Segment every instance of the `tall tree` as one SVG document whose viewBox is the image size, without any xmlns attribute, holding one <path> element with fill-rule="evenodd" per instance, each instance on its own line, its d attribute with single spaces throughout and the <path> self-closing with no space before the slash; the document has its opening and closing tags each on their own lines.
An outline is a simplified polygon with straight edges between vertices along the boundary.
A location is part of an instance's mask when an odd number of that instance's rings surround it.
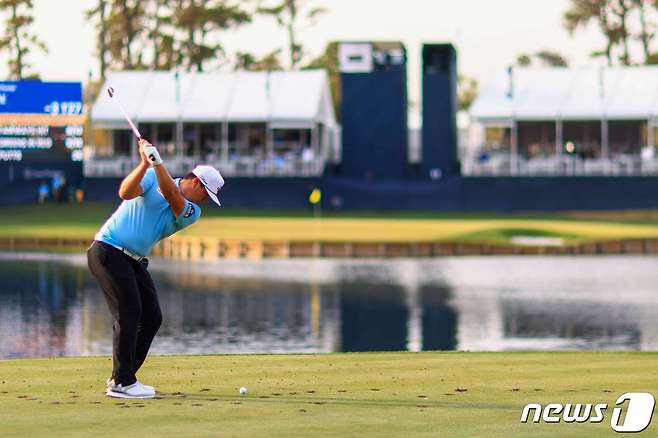
<svg viewBox="0 0 658 438">
<path fill-rule="evenodd" d="M 619 39 L 619 33 L 617 27 L 612 23 L 610 18 L 611 0 L 571 0 L 570 7 L 564 15 L 564 26 L 569 33 L 574 34 L 577 29 L 585 27 L 595 20 L 600 30 L 607 40 L 605 48 L 602 51 L 593 53 L 594 56 L 601 54 L 606 56 L 608 64 L 612 66 L 612 51 Z"/>
<path fill-rule="evenodd" d="M 640 62 L 647 64 L 656 61 L 651 49 L 651 43 L 655 36 L 656 22 L 658 15 L 658 0 L 570 0 L 570 5 L 564 16 L 564 26 L 572 34 L 578 29 L 586 27 L 593 22 L 597 24 L 601 33 L 606 38 L 606 46 L 601 50 L 593 52 L 591 56 L 605 56 L 610 66 L 615 60 L 624 65 L 629 65 L 633 63 L 632 54 L 641 51 L 644 59 Z M 638 41 L 642 47 L 635 47 Z"/>
<path fill-rule="evenodd" d="M 251 15 L 240 7 L 225 0 L 206 1 L 202 0 L 178 0 L 178 4 L 175 14 L 174 24 L 185 34 L 184 41 L 180 46 L 181 53 L 184 58 L 187 69 L 191 71 L 194 67 L 197 71 L 203 71 L 206 63 L 210 60 L 215 59 L 223 53 L 223 47 L 216 37 L 220 31 L 234 28 L 251 21 Z"/>
<path fill-rule="evenodd" d="M 458 77 L 457 91 L 458 109 L 461 110 L 468 110 L 477 96 L 478 92 L 478 84 L 477 80 L 468 76 L 460 74 Z"/>
<path fill-rule="evenodd" d="M 179 65 L 183 61 L 178 50 L 178 43 L 176 40 L 176 29 L 174 26 L 174 12 L 176 4 L 175 0 L 148 0 L 144 2 L 145 4 L 145 9 L 148 32 L 148 39 L 150 43 L 151 60 L 150 64 L 151 68 L 158 70 L 163 69 L 167 70 Z"/>
<path fill-rule="evenodd" d="M 649 15 L 652 3 L 658 12 L 658 0 L 632 0 L 634 8 L 638 11 L 640 30 L 636 38 L 641 42 L 646 64 L 650 61 L 651 55 L 650 43 L 655 35 L 654 29 L 656 25 L 649 20 Z"/>
<path fill-rule="evenodd" d="M 237 52 L 234 67 L 235 71 L 279 71 L 283 69 L 280 59 L 280 54 L 281 50 L 277 49 L 258 59 L 251 54 L 246 52 Z"/>
<path fill-rule="evenodd" d="M 526 67 L 532 65 L 532 60 L 535 59 L 539 61 L 543 65 L 553 67 L 568 67 L 568 62 L 564 56 L 555 51 L 544 49 L 532 54 L 522 54 L 517 57 L 517 66 Z"/>
<path fill-rule="evenodd" d="M 112 0 L 111 7 L 107 20 L 108 42 L 108 49 L 114 63 L 118 67 L 124 69 L 144 68 L 140 39 L 144 37 L 145 31 L 145 18 L 144 7 L 145 3 L 139 0 Z"/>
<path fill-rule="evenodd" d="M 247 71 L 251 69 L 251 68 L 257 61 L 256 57 L 252 54 L 248 52 L 242 52 L 238 51 L 235 56 L 234 67 L 233 67 L 235 71 Z"/>
<path fill-rule="evenodd" d="M 32 0 L 0 0 L 0 11 L 7 13 L 8 15 L 5 22 L 5 31 L 0 37 L 0 52 L 4 52 L 8 53 L 8 61 L 9 73 L 11 77 L 17 79 L 38 77 L 38 74 L 30 74 L 26 71 L 32 66 L 26 61 L 26 56 L 35 48 L 47 53 L 48 50 L 45 44 L 33 33 L 31 33 L 29 29 L 34 19 L 32 15 L 33 9 L 33 4 Z"/>
<path fill-rule="evenodd" d="M 97 41 L 96 45 L 97 55 L 99 59 L 99 72 L 102 80 L 104 80 L 107 69 L 107 54 L 108 50 L 107 43 L 107 29 L 106 12 L 107 0 L 98 0 L 97 7 L 86 10 L 85 13 L 87 19 L 97 20 L 96 24 L 97 36 L 96 34 Z"/>
<path fill-rule="evenodd" d="M 517 56 L 517 65 L 521 67 L 527 67 L 531 65 L 532 63 L 532 58 L 530 55 L 526 54 L 521 54 Z"/>
<path fill-rule="evenodd" d="M 275 18 L 279 26 L 284 27 L 288 35 L 289 65 L 291 69 L 295 69 L 302 59 L 304 55 L 303 45 L 297 39 L 299 27 L 304 22 L 308 25 L 314 24 L 318 17 L 323 13 L 327 12 L 326 8 L 311 6 L 311 2 L 307 0 L 276 0 L 279 2 L 270 6 L 264 6 L 262 2 L 257 11 L 262 14 L 271 16 Z"/>
<path fill-rule="evenodd" d="M 619 39 L 623 49 L 620 59 L 624 65 L 631 65 L 629 45 L 629 16 L 632 6 L 631 0 L 615 0 L 612 4 L 611 11 L 618 20 L 617 28 Z"/>
<path fill-rule="evenodd" d="M 546 65 L 554 67 L 568 67 L 568 62 L 564 56 L 555 51 L 549 50 L 543 49 L 545 50 L 538 51 L 535 55 L 535 57 Z"/>
</svg>

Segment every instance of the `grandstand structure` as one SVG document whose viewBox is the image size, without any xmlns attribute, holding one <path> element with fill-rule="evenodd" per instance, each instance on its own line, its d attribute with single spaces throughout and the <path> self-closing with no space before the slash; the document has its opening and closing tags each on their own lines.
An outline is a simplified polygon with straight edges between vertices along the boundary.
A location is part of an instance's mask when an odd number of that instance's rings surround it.
<svg viewBox="0 0 658 438">
<path fill-rule="evenodd" d="M 326 162 L 334 161 L 340 152 L 340 137 L 326 72 L 322 70 L 301 71 L 227 72 L 218 73 L 158 71 L 122 71 L 109 74 L 102 88 L 114 87 L 124 108 L 145 138 L 157 145 L 172 173 L 181 174 L 200 162 L 215 165 L 227 176 L 261 177 L 282 176 L 310 177 L 322 175 Z M 86 150 L 84 172 L 87 177 L 113 177 L 125 175 L 139 161 L 135 138 L 119 109 L 103 91 L 94 103 L 91 114 L 94 145 Z"/>
<path fill-rule="evenodd" d="M 625 67 L 546 68 L 511 68 L 501 73 L 485 86 L 471 107 L 470 114 L 476 130 L 468 149 L 462 152 L 462 171 L 465 176 L 588 176 L 626 176 L 658 175 L 658 155 L 656 151 L 658 136 L 658 66 L 631 66 Z"/>
<path fill-rule="evenodd" d="M 214 165 L 229 179 L 223 201 L 227 208 L 309 209 L 309 194 L 318 187 L 322 192 L 321 208 L 332 210 L 536 211 L 556 210 L 658 208 L 658 66 L 555 68 L 515 68 L 504 71 L 483 89 L 469 111 L 468 141 L 464 141 L 464 128 L 457 121 L 457 52 L 450 43 L 430 43 L 422 45 L 422 117 L 408 126 L 407 48 L 397 41 L 345 41 L 338 45 L 337 95 L 340 106 L 340 125 L 337 121 L 327 73 L 323 70 L 256 72 L 224 72 L 126 71 L 110 73 L 92 107 L 82 112 L 81 86 L 78 82 L 72 94 L 61 85 L 27 81 L 2 85 L 15 91 L 0 108 L 0 136 L 8 145 L 53 144 L 47 149 L 5 147 L 0 156 L 0 185 L 3 189 L 2 205 L 34 201 L 38 184 L 48 174 L 64 172 L 68 184 L 84 189 L 86 201 L 116 201 L 116 187 L 138 161 L 135 138 L 121 112 L 103 89 L 113 87 L 127 113 L 136 122 L 143 136 L 158 146 L 172 174 L 180 177 L 200 161 Z M 75 112 L 67 126 L 53 126 L 61 108 Z M 24 133 L 15 118 L 29 113 L 34 127 Z M 31 92 L 30 98 L 17 98 L 18 91 L 30 91 L 32 87 L 56 87 L 52 92 Z M 16 107 L 29 102 L 33 108 Z"/>
</svg>

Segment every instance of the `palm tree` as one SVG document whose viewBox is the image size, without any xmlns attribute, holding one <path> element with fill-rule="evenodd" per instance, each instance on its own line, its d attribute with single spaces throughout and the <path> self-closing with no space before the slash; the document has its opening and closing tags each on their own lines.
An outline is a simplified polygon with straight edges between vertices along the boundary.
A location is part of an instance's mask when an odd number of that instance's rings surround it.
<svg viewBox="0 0 658 438">
<path fill-rule="evenodd" d="M 304 54 L 302 45 L 298 42 L 297 35 L 300 20 L 304 19 L 310 24 L 314 23 L 318 16 L 328 11 L 322 7 L 311 7 L 307 0 L 280 0 L 280 2 L 272 6 L 260 6 L 257 11 L 263 14 L 273 16 L 276 20 L 278 25 L 286 29 L 288 35 L 289 59 L 290 68 L 295 69 L 302 59 Z"/>
<path fill-rule="evenodd" d="M 29 74 L 25 71 L 31 66 L 26 60 L 26 56 L 35 48 L 47 53 L 48 51 L 47 46 L 34 34 L 29 31 L 29 27 L 33 23 L 34 19 L 32 15 L 33 5 L 32 0 L 0 0 L 0 12 L 5 11 L 9 12 L 9 16 L 6 20 L 5 25 L 4 34 L 0 35 L 0 52 L 8 52 L 8 63 L 10 76 L 16 79 L 29 78 L 37 78 L 38 74 Z"/>
</svg>

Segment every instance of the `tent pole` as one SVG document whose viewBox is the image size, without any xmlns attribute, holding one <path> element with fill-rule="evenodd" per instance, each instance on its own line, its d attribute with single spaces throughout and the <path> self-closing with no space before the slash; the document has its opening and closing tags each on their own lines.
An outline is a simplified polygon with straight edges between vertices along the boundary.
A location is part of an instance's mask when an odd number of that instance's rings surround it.
<svg viewBox="0 0 658 438">
<path fill-rule="evenodd" d="M 608 120 L 604 117 L 601 123 L 601 127 L 602 149 L 602 156 L 605 160 L 609 158 L 609 137 Z"/>
<path fill-rule="evenodd" d="M 606 96 L 605 71 L 603 66 L 599 70 L 599 90 L 602 110 L 601 131 L 601 157 L 607 160 L 609 157 L 609 144 L 608 131 L 607 108 Z"/>
<path fill-rule="evenodd" d="M 205 159 L 202 155 L 201 132 L 199 123 L 195 123 L 194 126 L 194 153 L 196 156 L 198 161 L 199 160 L 205 160 Z"/>
<path fill-rule="evenodd" d="M 320 152 L 323 161 L 328 159 L 328 145 L 329 143 L 328 138 L 329 128 L 325 125 L 320 123 L 319 126 L 321 135 L 319 136 L 320 140 L 320 146 L 319 144 Z"/>
<path fill-rule="evenodd" d="M 216 123 L 214 126 L 214 136 L 215 140 L 213 143 L 213 154 L 219 159 L 221 159 L 221 155 L 222 133 L 222 128 L 221 123 Z"/>
<path fill-rule="evenodd" d="M 269 121 L 266 125 L 266 159 L 274 158 L 273 132 L 270 122 Z"/>
<path fill-rule="evenodd" d="M 110 131 L 109 129 L 110 136 L 109 134 L 110 140 L 111 141 L 109 141 L 112 153 L 112 156 L 115 156 L 117 154 L 116 147 L 116 138 L 117 130 L 113 129 L 111 129 Z"/>
<path fill-rule="evenodd" d="M 183 130 L 183 123 L 179 116 L 176 125 L 176 145 L 178 152 L 179 158 L 180 158 L 179 162 L 182 163 L 185 154 L 184 153 Z"/>
<path fill-rule="evenodd" d="M 510 146 L 511 150 L 510 165 L 511 166 L 510 173 L 513 176 L 517 175 L 518 171 L 518 127 L 516 118 L 516 114 L 514 82 L 514 67 L 509 65 L 508 70 L 509 88 L 507 96 L 510 100 L 511 108 L 511 119 Z"/>
<path fill-rule="evenodd" d="M 221 162 L 224 163 L 228 162 L 229 156 L 229 126 L 228 121 L 229 120 L 225 119 L 222 124 L 221 155 Z"/>
<path fill-rule="evenodd" d="M 563 143 L 564 145 L 563 136 L 563 121 L 558 118 L 555 123 L 555 154 L 559 159 L 563 154 Z M 561 166 L 561 161 L 558 161 L 558 166 L 556 174 L 561 174 L 563 170 Z"/>
<path fill-rule="evenodd" d="M 518 125 L 516 119 L 512 120 L 511 133 L 511 175 L 515 177 L 518 173 Z"/>
<path fill-rule="evenodd" d="M 556 132 L 555 143 L 555 147 L 556 155 L 562 155 L 563 149 L 563 122 L 561 119 L 557 119 L 555 128 Z"/>
<path fill-rule="evenodd" d="M 650 116 L 647 120 L 647 146 L 651 146 L 652 157 L 655 152 L 655 134 L 653 122 Z M 641 173 L 645 175 L 645 164 L 642 156 L 640 160 L 641 169 Z M 647 170 L 652 168 L 654 166 L 647 166 Z M 650 169 L 647 173 L 651 173 Z M 642 151 L 639 152 L 642 153 Z"/>
<path fill-rule="evenodd" d="M 319 140 L 319 136 L 318 125 L 316 124 L 315 123 L 311 131 L 311 145 L 314 155 L 317 159 L 320 155 Z"/>
</svg>

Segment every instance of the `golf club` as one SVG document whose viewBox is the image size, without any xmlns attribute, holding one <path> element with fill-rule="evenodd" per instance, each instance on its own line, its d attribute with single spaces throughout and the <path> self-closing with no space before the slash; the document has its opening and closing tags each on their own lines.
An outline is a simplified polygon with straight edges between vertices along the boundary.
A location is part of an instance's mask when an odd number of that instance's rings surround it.
<svg viewBox="0 0 658 438">
<path fill-rule="evenodd" d="M 116 90 L 112 87 L 108 87 L 107 91 L 109 96 L 116 104 L 129 124 L 138 139 L 143 139 L 140 133 L 132 121 L 123 108 L 116 94 Z"/>
</svg>

